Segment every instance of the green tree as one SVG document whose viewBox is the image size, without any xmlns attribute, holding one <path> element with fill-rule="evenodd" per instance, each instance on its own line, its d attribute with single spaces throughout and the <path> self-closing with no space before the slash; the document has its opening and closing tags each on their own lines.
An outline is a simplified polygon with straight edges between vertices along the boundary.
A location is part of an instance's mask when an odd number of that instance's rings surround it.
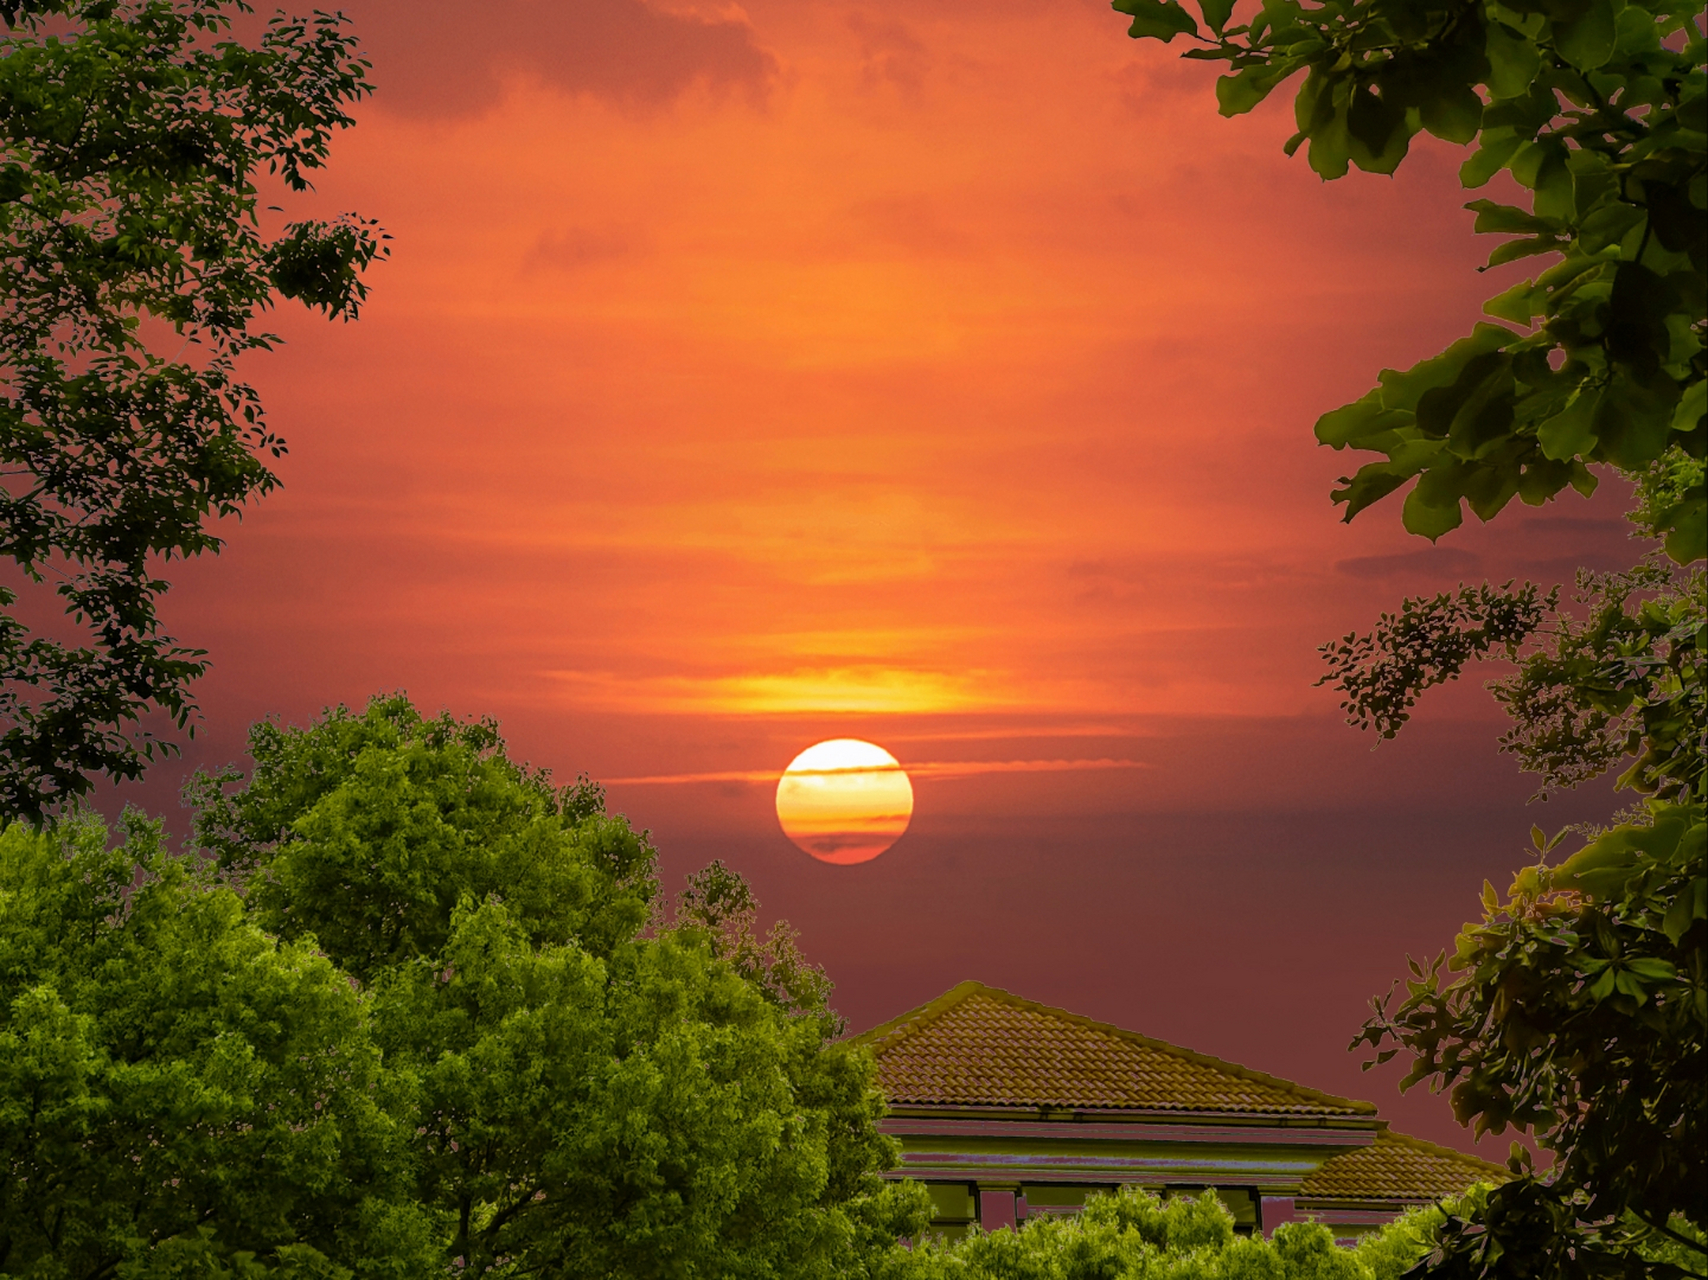
<svg viewBox="0 0 1708 1280">
<path fill-rule="evenodd" d="M 924 1221 L 922 1194 L 879 1181 L 897 1155 L 875 1128 L 881 1107 L 870 1059 L 831 1041 L 841 1027 L 825 1003 L 829 985 L 798 957 L 786 932 L 756 943 L 751 892 L 720 866 L 695 877 L 673 920 L 661 919 L 652 851 L 585 781 L 557 790 L 546 773 L 511 762 L 492 723 L 423 718 L 403 696 L 376 699 L 360 714 L 339 708 L 305 730 L 262 724 L 252 732 L 250 776 L 203 776 L 192 786 L 200 837 L 226 875 L 245 885 L 255 920 L 284 939 L 314 943 L 372 994 L 375 1039 L 417 1103 L 412 1143 L 418 1200 L 434 1214 L 446 1265 L 490 1275 L 824 1277 L 857 1274 Z"/>
<path fill-rule="evenodd" d="M 1215 90 L 1224 115 L 1247 112 L 1300 72 L 1290 153 L 1306 143 L 1309 164 L 1323 178 L 1342 178 L 1350 165 L 1375 173 L 1393 173 L 1420 130 L 1455 143 L 1479 144 L 1459 171 L 1466 186 L 1481 187 L 1502 170 L 1531 192 L 1531 210 L 1478 199 L 1476 231 L 1521 237 L 1494 248 L 1489 264 L 1558 253 L 1561 261 L 1488 302 L 1486 312 L 1521 329 L 1483 323 L 1443 353 L 1404 372 L 1383 371 L 1376 389 L 1316 424 L 1323 444 L 1381 452 L 1334 493 L 1349 518 L 1414 480 L 1402 510 L 1407 529 L 1434 538 L 1460 525 L 1463 502 L 1486 521 L 1516 496 L 1539 505 L 1567 486 L 1592 491 L 1596 462 L 1634 473 L 1695 461 L 1647 514 L 1680 564 L 1702 557 L 1708 501 L 1700 484 L 1708 437 L 1704 328 L 1708 291 L 1708 96 L 1699 3 L 1664 0 L 1468 0 L 1263 0 L 1247 21 L 1231 25 L 1233 0 L 1201 0 L 1202 26 L 1175 0 L 1115 0 L 1137 37 L 1193 36 L 1203 44 L 1184 56 L 1229 63 Z"/>
<path fill-rule="evenodd" d="M 45 833 L 14 822 L 0 832 L 0 1275 L 41 1280 L 69 1277 L 275 1277 L 413 1280 L 432 1260 L 431 1219 L 414 1204 L 405 1138 L 408 1106 L 370 1033 L 369 1000 L 307 942 L 277 943 L 248 919 L 238 895 L 213 883 L 197 863 L 165 853 L 159 827 L 129 814 L 116 848 L 99 819 L 78 816 Z"/>
<path fill-rule="evenodd" d="M 385 251 L 375 225 L 352 215 L 334 222 L 298 221 L 275 228 L 262 202 L 305 190 L 370 83 L 343 16 L 275 17 L 250 45 L 231 37 L 231 15 L 249 12 L 242 0 L 3 0 L 0 75 L 0 546 L 21 572 L 0 594 L 0 814 L 37 821 L 68 798 L 86 794 L 97 776 L 132 779 L 169 743 L 149 730 L 154 717 L 190 727 L 196 709 L 188 687 L 206 667 L 202 651 L 181 646 L 159 626 L 162 563 L 219 549 L 208 518 L 229 516 L 277 483 L 263 459 L 283 453 L 253 389 L 236 378 L 239 357 L 277 342 L 255 322 L 280 294 L 348 320 L 367 294 L 360 272 Z M 56 595 L 67 617 L 56 631 L 38 633 L 10 607 L 23 601 L 36 618 Z"/>
<path fill-rule="evenodd" d="M 977 1231 L 956 1241 L 928 1240 L 909 1253 L 890 1258 L 883 1280 L 1175 1280 L 1393 1280 L 1423 1252 L 1444 1215 L 1437 1208 L 1427 1217 L 1413 1214 L 1364 1241 L 1356 1250 L 1338 1248 L 1328 1228 L 1316 1223 L 1285 1223 L 1270 1238 L 1236 1236 L 1232 1215 L 1214 1193 L 1164 1198 L 1129 1186 L 1115 1193 L 1092 1195 L 1082 1213 L 1069 1217 L 1036 1216 L 1018 1230 Z"/>
<path fill-rule="evenodd" d="M 1708 296 L 1708 97 L 1700 3 L 1610 0 L 1265 0 L 1235 25 L 1231 0 L 1200 0 L 1202 25 L 1174 0 L 1115 0 L 1139 37 L 1198 39 L 1185 56 L 1229 63 L 1216 91 L 1224 115 L 1247 111 L 1299 73 L 1291 153 L 1308 142 L 1308 162 L 1323 178 L 1396 169 L 1419 130 L 1477 148 L 1460 169 L 1465 185 L 1479 187 L 1504 170 L 1531 194 L 1529 210 L 1478 199 L 1476 231 L 1515 236 L 1492 251 L 1490 264 L 1558 254 L 1547 270 L 1488 301 L 1489 323 L 1406 372 L 1383 371 L 1375 390 L 1317 422 L 1320 442 L 1381 453 L 1333 493 L 1348 518 L 1409 484 L 1401 516 L 1407 529 L 1434 539 L 1460 525 L 1463 504 L 1488 521 L 1515 496 L 1537 506 L 1569 486 L 1588 494 L 1605 466 L 1636 482 L 1635 531 L 1664 545 L 1626 574 L 1580 574 L 1575 610 L 1532 586 L 1480 587 L 1407 602 L 1370 632 L 1324 647 L 1351 722 L 1393 737 L 1422 692 L 1486 657 L 1509 660 L 1515 671 L 1490 686 L 1514 722 L 1500 744 L 1543 780 L 1543 794 L 1625 767 L 1617 783 L 1641 798 L 1561 863 L 1549 858 L 1566 836 L 1532 831 L 1538 858 L 1503 895 L 1485 884 L 1483 919 L 1465 926 L 1451 955 L 1414 967 L 1403 1002 L 1381 1001 L 1358 1043 L 1413 1059 L 1406 1081 L 1450 1090 L 1456 1115 L 1479 1131 L 1531 1130 L 1556 1163 L 1538 1176 L 1514 1143 L 1515 1179 L 1444 1219 L 1423 1270 L 1459 1276 L 1703 1275 L 1708 1102 L 1708 873 L 1703 804 L 1705 585 L 1700 568 L 1705 538 L 1705 308 Z"/>
</svg>

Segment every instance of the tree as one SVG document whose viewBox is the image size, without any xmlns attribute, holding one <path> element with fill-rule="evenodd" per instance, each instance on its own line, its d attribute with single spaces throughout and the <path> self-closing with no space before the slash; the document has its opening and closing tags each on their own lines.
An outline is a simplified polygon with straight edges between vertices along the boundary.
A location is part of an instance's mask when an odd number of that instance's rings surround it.
<svg viewBox="0 0 1708 1280">
<path fill-rule="evenodd" d="M 1249 21 L 1232 26 L 1233 0 L 1201 0 L 1203 30 L 1176 0 L 1115 0 L 1137 37 L 1193 36 L 1204 44 L 1184 56 L 1229 63 L 1216 91 L 1223 115 L 1241 114 L 1301 71 L 1289 155 L 1305 144 L 1312 169 L 1326 179 L 1343 177 L 1351 166 L 1392 174 L 1418 132 L 1479 147 L 1460 169 L 1465 186 L 1481 187 L 1502 170 L 1531 192 L 1531 210 L 1477 200 L 1477 232 L 1520 235 L 1493 250 L 1489 265 L 1557 253 L 1562 260 L 1490 301 L 1484 310 L 1528 333 L 1485 322 L 1438 356 L 1403 372 L 1383 370 L 1377 389 L 1317 422 L 1317 437 L 1325 444 L 1380 452 L 1333 494 L 1351 517 L 1415 479 L 1402 512 L 1407 529 L 1434 539 L 1460 524 L 1462 502 L 1487 521 L 1516 496 L 1535 506 L 1569 486 L 1591 492 L 1596 462 L 1636 473 L 1668 473 L 1645 516 L 1680 564 L 1702 557 L 1708 511 L 1700 466 L 1708 445 L 1708 364 L 1703 351 L 1708 289 L 1708 99 L 1699 3 L 1640 0 L 1332 0 L 1307 8 L 1296 0 L 1263 0 Z"/>
<path fill-rule="evenodd" d="M 236 378 L 238 357 L 277 342 L 255 322 L 279 295 L 350 320 L 367 294 L 361 271 L 386 251 L 375 225 L 359 218 L 292 222 L 273 232 L 264 199 L 308 189 L 311 174 L 326 163 L 333 133 L 353 123 L 347 108 L 371 89 L 342 15 L 272 19 L 252 44 L 231 38 L 231 16 L 249 12 L 244 0 L 3 0 L 8 33 L 0 41 L 0 538 L 0 549 L 19 567 L 21 582 L 2 587 L 0 623 L 0 814 L 37 822 L 99 778 L 134 779 L 168 742 L 153 734 L 148 718 L 161 715 L 183 730 L 195 717 L 190 685 L 206 668 L 204 651 L 183 647 L 160 629 L 161 563 L 220 549 L 208 518 L 229 516 L 277 484 L 264 459 L 284 452 L 252 388 Z M 31 629 L 56 595 L 68 620 L 53 632 Z"/>
<path fill-rule="evenodd" d="M 1200 0 L 1203 27 L 1175 0 L 1115 0 L 1137 37 L 1199 39 L 1185 56 L 1229 63 L 1216 91 L 1224 115 L 1243 113 L 1301 71 L 1289 155 L 1308 142 L 1309 164 L 1324 178 L 1397 169 L 1418 131 L 1477 148 L 1460 170 L 1465 185 L 1478 188 L 1503 170 L 1531 193 L 1530 209 L 1474 200 L 1477 232 L 1518 235 L 1493 250 L 1489 265 L 1557 253 L 1548 269 L 1488 301 L 1489 323 L 1406 372 L 1383 370 L 1376 389 L 1316 423 L 1321 443 L 1385 454 L 1340 482 L 1347 519 L 1410 483 L 1401 515 L 1407 529 L 1435 540 L 1461 523 L 1463 504 L 1488 521 L 1515 496 L 1538 506 L 1569 485 L 1587 494 L 1607 466 L 1636 482 L 1633 528 L 1665 546 L 1627 574 L 1579 575 L 1578 614 L 1532 585 L 1471 588 L 1405 604 L 1371 631 L 1324 647 L 1351 721 L 1393 737 L 1422 692 L 1490 656 L 1516 664 L 1492 689 L 1514 721 L 1501 743 L 1550 789 L 1575 786 L 1631 761 L 1618 782 L 1642 798 L 1558 864 L 1548 857 L 1570 833 L 1532 832 L 1538 858 L 1503 895 L 1485 884 L 1483 919 L 1465 926 L 1452 955 L 1415 965 L 1404 1002 L 1382 1001 L 1356 1044 L 1413 1058 L 1406 1081 L 1449 1090 L 1460 1121 L 1499 1134 L 1509 1124 L 1533 1131 L 1556 1164 L 1538 1176 L 1514 1143 L 1514 1179 L 1443 1222 L 1421 1271 L 1459 1276 L 1703 1275 L 1708 1196 L 1704 1031 L 1708 1026 L 1708 883 L 1703 802 L 1705 596 L 1704 557 L 1708 428 L 1704 339 L 1708 282 L 1708 98 L 1700 4 L 1644 0 L 1265 0 L 1239 25 L 1230 0 Z"/>
<path fill-rule="evenodd" d="M 1326 1226 L 1306 1222 L 1283 1224 L 1270 1239 L 1236 1236 L 1232 1215 L 1214 1192 L 1163 1199 L 1139 1188 L 1127 1187 L 1114 1193 L 1092 1195 L 1081 1213 L 1071 1217 L 1033 1217 L 1018 1230 L 974 1231 L 957 1241 L 930 1240 L 891 1261 L 883 1280 L 1112 1280 L 1116 1277 L 1147 1277 L 1153 1280 L 1395 1280 L 1426 1248 L 1446 1216 L 1439 1207 L 1415 1211 L 1361 1241 L 1355 1249 L 1339 1248 Z M 1487 1188 L 1476 1188 L 1451 1208 L 1480 1201 Z"/>
<path fill-rule="evenodd" d="M 445 1265 L 482 1274 L 804 1277 L 854 1275 L 924 1221 L 922 1193 L 880 1183 L 897 1152 L 875 1127 L 882 1105 L 867 1056 L 831 1042 L 840 1026 L 825 1004 L 829 987 L 782 933 L 756 944 L 752 894 L 740 880 L 716 865 L 695 879 L 672 921 L 661 920 L 651 846 L 604 808 L 602 792 L 585 780 L 559 790 L 545 773 L 510 761 L 493 723 L 423 718 L 402 695 L 374 700 L 360 715 L 339 707 L 305 730 L 261 724 L 251 734 L 251 774 L 202 776 L 192 785 L 199 837 L 225 875 L 245 887 L 253 919 L 285 940 L 316 945 L 372 995 L 375 1039 L 415 1105 L 411 1144 L 416 1199 L 433 1215 Z"/>
<path fill-rule="evenodd" d="M 307 942 L 278 943 L 247 918 L 240 897 L 162 846 L 160 827 L 131 814 L 116 848 L 100 820 L 79 815 L 44 833 L 14 822 L 0 832 L 0 1275 L 38 1280 L 72 1276 L 181 1277 L 413 1280 L 432 1260 L 431 1220 L 412 1200 L 405 1134 L 409 1109 L 371 1034 L 367 998 Z"/>
</svg>

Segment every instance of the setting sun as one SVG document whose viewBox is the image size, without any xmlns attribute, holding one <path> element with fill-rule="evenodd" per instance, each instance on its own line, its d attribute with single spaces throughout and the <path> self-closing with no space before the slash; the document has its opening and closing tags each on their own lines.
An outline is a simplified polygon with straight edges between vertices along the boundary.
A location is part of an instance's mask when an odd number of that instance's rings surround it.
<svg viewBox="0 0 1708 1280">
<path fill-rule="evenodd" d="M 880 747 L 854 738 L 823 741 L 801 752 L 787 767 L 777 787 L 776 810 L 782 829 L 797 846 L 821 861 L 844 866 L 868 861 L 885 852 L 906 830 L 913 810 L 911 781 L 894 756 Z"/>
</svg>

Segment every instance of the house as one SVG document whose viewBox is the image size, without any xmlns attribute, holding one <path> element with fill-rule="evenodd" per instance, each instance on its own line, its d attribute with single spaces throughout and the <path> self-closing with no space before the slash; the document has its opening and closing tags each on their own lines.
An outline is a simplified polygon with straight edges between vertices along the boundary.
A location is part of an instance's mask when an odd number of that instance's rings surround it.
<svg viewBox="0 0 1708 1280">
<path fill-rule="evenodd" d="M 1233 1212 L 1238 1230 L 1271 1232 L 1281 1222 L 1315 1218 L 1344 1240 L 1372 1231 L 1410 1207 L 1508 1176 L 1500 1166 L 1390 1130 L 1371 1104 L 1332 1095 L 968 981 L 921 1007 L 855 1038 L 873 1052 L 889 1109 L 880 1126 L 902 1143 L 902 1165 L 893 1175 L 925 1182 L 937 1209 L 936 1228 L 957 1235 L 975 1221 L 988 1231 L 1040 1214 L 1076 1213 L 1090 1193 L 1132 1184 L 1161 1192 L 1214 1188 Z"/>
</svg>

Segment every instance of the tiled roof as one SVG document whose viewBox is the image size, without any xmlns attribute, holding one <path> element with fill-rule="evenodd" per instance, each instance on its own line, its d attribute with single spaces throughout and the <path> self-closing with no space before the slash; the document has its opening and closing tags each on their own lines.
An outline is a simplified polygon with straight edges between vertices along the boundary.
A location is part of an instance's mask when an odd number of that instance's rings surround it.
<svg viewBox="0 0 1708 1280">
<path fill-rule="evenodd" d="M 1245 1113 L 1339 1116 L 1373 1116 L 1373 1105 L 1328 1095 L 1233 1064 L 1030 1001 L 975 982 L 965 982 L 930 1003 L 856 1038 L 876 1055 L 880 1084 L 890 1104 L 1126 1109 L 1178 1113 Z"/>
<path fill-rule="evenodd" d="M 1501 1166 L 1445 1147 L 1384 1129 L 1379 1131 L 1375 1143 L 1332 1157 L 1306 1178 L 1299 1191 L 1299 1199 L 1430 1201 L 1462 1193 L 1477 1182 L 1505 1182 L 1510 1175 Z"/>
</svg>

